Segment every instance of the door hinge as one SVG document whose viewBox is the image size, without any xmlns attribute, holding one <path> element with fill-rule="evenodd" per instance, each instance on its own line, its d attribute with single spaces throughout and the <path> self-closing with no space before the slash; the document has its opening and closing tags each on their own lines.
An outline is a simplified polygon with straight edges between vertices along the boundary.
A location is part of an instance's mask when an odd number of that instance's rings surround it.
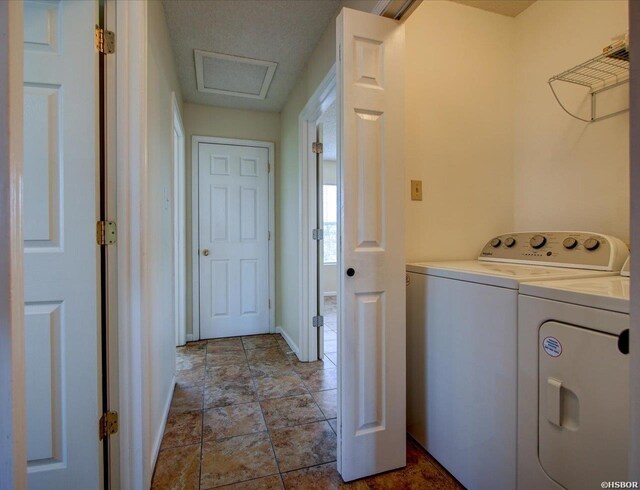
<svg viewBox="0 0 640 490">
<path fill-rule="evenodd" d="M 99 422 L 99 439 L 101 440 L 109 436 L 118 432 L 118 412 L 114 411 L 108 411 L 101 416 Z"/>
<path fill-rule="evenodd" d="M 271 238 L 271 233 L 272 232 L 268 231 L 268 239 L 270 242 Z"/>
<path fill-rule="evenodd" d="M 316 316 L 314 316 L 312 320 L 312 326 L 316 328 L 323 327 L 324 325 L 324 317 L 320 315 Z"/>
<path fill-rule="evenodd" d="M 113 221 L 98 221 L 96 224 L 96 238 L 98 245 L 112 245 L 116 243 L 117 234 L 116 231 L 116 223 Z"/>
<path fill-rule="evenodd" d="M 268 173 L 271 173 L 271 164 L 269 163 L 268 162 L 267 167 Z"/>
<path fill-rule="evenodd" d="M 271 308 L 271 301 L 269 298 L 268 302 L 268 306 L 270 310 Z"/>
<path fill-rule="evenodd" d="M 96 49 L 99 53 L 106 54 L 111 54 L 115 52 L 115 36 L 114 32 L 104 29 L 96 25 L 95 30 L 95 45 Z"/>
<path fill-rule="evenodd" d="M 315 240 L 323 240 L 324 236 L 323 229 L 313 229 L 312 232 L 312 239 Z"/>
<path fill-rule="evenodd" d="M 312 145 L 312 152 L 318 154 L 322 154 L 323 152 L 323 144 L 320 142 L 313 142 Z"/>
</svg>

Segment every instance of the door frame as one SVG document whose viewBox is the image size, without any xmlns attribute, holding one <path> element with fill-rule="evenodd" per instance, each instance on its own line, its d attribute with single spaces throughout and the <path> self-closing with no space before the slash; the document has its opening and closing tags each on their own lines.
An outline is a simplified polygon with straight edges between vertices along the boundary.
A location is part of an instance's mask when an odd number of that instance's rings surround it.
<svg viewBox="0 0 640 490">
<path fill-rule="evenodd" d="M 174 319 L 176 331 L 176 346 L 184 345 L 186 341 L 186 286 L 186 176 L 186 155 L 185 132 L 181 114 L 175 92 L 172 92 L 171 100 L 173 117 L 172 126 L 173 130 L 178 136 L 177 162 L 176 158 L 175 138 L 172 137 L 172 171 L 173 231 L 174 241 L 173 245 L 174 275 Z"/>
<path fill-rule="evenodd" d="M 203 143 L 219 144 L 234 146 L 247 146 L 267 149 L 269 153 L 269 160 L 270 170 L 268 174 L 268 226 L 270 233 L 270 238 L 268 242 L 269 296 L 270 305 L 269 314 L 269 333 L 275 333 L 275 211 L 275 147 L 274 142 L 193 135 L 192 140 L 192 160 L 191 164 L 192 176 L 192 200 L 191 213 L 192 235 L 192 314 L 193 340 L 201 339 L 200 310 L 199 255 L 199 157 L 198 144 Z"/>
<path fill-rule="evenodd" d="M 299 116 L 299 159 L 300 163 L 299 182 L 299 223 L 301 252 L 299 258 L 299 267 L 300 273 L 298 287 L 298 301 L 300 305 L 299 320 L 299 361 L 308 362 L 316 360 L 318 356 L 318 336 L 316 332 L 316 328 L 312 326 L 312 318 L 315 314 L 318 294 L 316 283 L 313 273 L 317 268 L 318 257 L 315 248 L 311 246 L 312 242 L 312 233 L 317 211 L 316 193 L 318 188 L 316 172 L 309 172 L 310 165 L 315 163 L 316 156 L 312 151 L 311 147 L 316 137 L 316 129 L 317 121 L 333 102 L 336 96 L 336 64 L 334 63 L 327 74 L 319 85 L 302 110 Z M 338 283 L 335 297 L 340 298 L 340 287 Z"/>
<path fill-rule="evenodd" d="M 3 395 L 0 399 L 0 438 L 3 442 L 0 447 L 0 489 L 5 490 L 27 488 L 26 411 L 25 388 L 23 264 L 22 188 L 23 156 L 23 2 L 0 2 L 0 36 L 5 42 L 0 43 L 0 223 L 4 231 L 0 236 L 0 391 Z"/>
</svg>

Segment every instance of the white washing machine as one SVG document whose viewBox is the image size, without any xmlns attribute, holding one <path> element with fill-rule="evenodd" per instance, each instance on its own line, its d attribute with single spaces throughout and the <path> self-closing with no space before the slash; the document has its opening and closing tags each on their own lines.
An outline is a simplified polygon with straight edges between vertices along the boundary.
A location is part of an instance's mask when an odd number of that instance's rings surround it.
<svg viewBox="0 0 640 490">
<path fill-rule="evenodd" d="M 624 275 L 523 284 L 519 301 L 518 440 L 518 488 L 524 490 L 599 488 L 602 482 L 628 481 L 629 415 L 629 359 L 628 352 L 629 314 L 629 288 L 628 265 L 624 265 Z"/>
<path fill-rule="evenodd" d="M 628 254 L 627 247 L 618 239 L 594 233 L 552 232 L 548 233 L 514 233 L 495 237 L 484 246 L 478 260 L 407 264 L 407 388 L 408 432 L 465 486 L 471 489 L 512 489 L 516 487 L 517 344 L 518 290 L 522 282 L 609 275 L 620 269 Z"/>
</svg>

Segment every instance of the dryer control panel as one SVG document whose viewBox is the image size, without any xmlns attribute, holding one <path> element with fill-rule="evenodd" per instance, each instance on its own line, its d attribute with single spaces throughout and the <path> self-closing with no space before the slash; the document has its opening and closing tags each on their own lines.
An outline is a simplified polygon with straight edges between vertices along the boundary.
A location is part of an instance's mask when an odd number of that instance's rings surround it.
<svg viewBox="0 0 640 490">
<path fill-rule="evenodd" d="M 517 232 L 497 236 L 492 239 L 484 246 L 478 259 L 484 261 L 531 264 L 608 271 L 620 271 L 629 254 L 628 246 L 619 239 L 611 236 L 589 232 Z"/>
</svg>

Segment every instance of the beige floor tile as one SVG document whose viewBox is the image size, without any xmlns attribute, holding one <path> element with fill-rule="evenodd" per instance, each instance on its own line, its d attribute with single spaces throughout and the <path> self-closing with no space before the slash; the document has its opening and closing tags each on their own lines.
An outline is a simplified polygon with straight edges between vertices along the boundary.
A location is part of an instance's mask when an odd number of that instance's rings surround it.
<svg viewBox="0 0 640 490">
<path fill-rule="evenodd" d="M 221 490 L 279 490 L 284 489 L 283 483 L 280 475 L 273 475 L 265 477 L 243 482 L 224 486 L 222 487 L 217 487 Z"/>
<path fill-rule="evenodd" d="M 335 418 L 333 419 L 329 419 L 328 422 L 336 434 L 337 434 L 337 419 Z"/>
<path fill-rule="evenodd" d="M 176 369 L 177 371 L 193 369 L 193 368 L 202 367 L 205 365 L 205 351 L 200 351 L 193 354 L 185 353 L 187 354 L 178 354 L 176 357 Z"/>
<path fill-rule="evenodd" d="M 204 363 L 200 365 L 190 369 L 176 370 L 176 383 L 182 387 L 193 386 L 200 386 L 204 385 L 205 371 Z"/>
<path fill-rule="evenodd" d="M 170 413 L 180 412 L 195 411 L 202 410 L 203 402 L 203 389 L 200 387 L 187 387 L 175 386 L 172 401 L 170 408 Z"/>
<path fill-rule="evenodd" d="M 220 407 L 257 401 L 256 391 L 252 379 L 244 379 L 235 381 L 227 381 L 216 383 L 206 383 L 204 391 L 204 408 Z"/>
<path fill-rule="evenodd" d="M 316 404 L 311 395 L 306 394 L 297 396 L 266 400 L 261 401 L 262 410 L 269 430 L 300 425 L 323 420 L 323 414 Z"/>
<path fill-rule="evenodd" d="M 206 349 L 208 354 L 213 353 L 231 352 L 236 351 L 236 352 L 243 351 L 243 346 L 241 338 L 226 338 L 220 339 L 209 340 Z"/>
<path fill-rule="evenodd" d="M 278 469 L 268 434 L 264 433 L 253 434 L 203 443 L 200 487 L 205 489 L 228 484 L 241 482 L 278 473 Z"/>
<path fill-rule="evenodd" d="M 296 373 L 279 375 L 255 377 L 255 382 L 259 398 L 262 400 L 273 398 L 280 398 L 308 393 L 308 391 Z"/>
<path fill-rule="evenodd" d="M 343 488 L 350 488 L 356 490 L 364 490 L 369 488 L 365 482 L 361 480 L 349 483 L 345 483 L 342 479 L 336 468 L 336 463 L 330 463 L 285 473 L 282 475 L 286 490 L 331 490 Z"/>
<path fill-rule="evenodd" d="M 239 364 L 241 365 L 246 363 L 246 357 L 244 351 L 229 351 L 227 352 L 211 352 L 207 354 L 206 358 L 206 362 L 207 366 L 216 366 L 235 365 Z"/>
<path fill-rule="evenodd" d="M 336 461 L 336 435 L 326 421 L 322 421 L 294 427 L 275 430 L 271 432 L 271 438 L 281 473 L 301 468 Z"/>
<path fill-rule="evenodd" d="M 337 368 L 326 368 L 328 369 L 319 370 L 306 373 L 300 373 L 300 376 L 307 387 L 312 392 L 317 392 L 337 388 Z"/>
<path fill-rule="evenodd" d="M 312 393 L 314 399 L 322 411 L 325 417 L 328 419 L 337 418 L 337 389 L 332 389 L 334 390 L 329 390 Z"/>
<path fill-rule="evenodd" d="M 245 364 L 239 364 L 220 366 L 209 366 L 206 371 L 205 382 L 207 386 L 212 385 L 216 385 L 227 382 L 235 382 L 251 380 L 251 373 L 248 364 L 244 363 Z"/>
<path fill-rule="evenodd" d="M 267 429 L 259 403 L 247 403 L 241 404 L 209 409 L 204 411 L 203 428 L 203 440 L 212 440 L 232 437 L 265 431 Z"/>
<path fill-rule="evenodd" d="M 259 335 L 255 336 L 242 337 L 242 340 L 245 350 L 262 349 L 272 347 L 277 347 L 277 341 L 275 337 L 268 335 Z"/>
<path fill-rule="evenodd" d="M 309 373 L 329 368 L 336 367 L 331 363 L 327 363 L 323 361 L 318 360 L 310 362 L 302 362 L 298 360 L 296 355 L 294 354 L 289 357 L 289 361 L 294 370 L 299 373 Z"/>
<path fill-rule="evenodd" d="M 161 449 L 165 449 L 171 447 L 183 446 L 195 444 L 200 444 L 202 433 L 202 411 L 195 411 L 193 412 L 178 412 L 170 413 L 168 417 L 161 445 Z"/>
<path fill-rule="evenodd" d="M 152 490 L 173 490 L 177 489 L 192 490 L 197 490 L 199 487 L 199 480 L 200 458 L 201 448 L 200 444 L 166 449 L 160 451 L 159 453 L 152 485 Z"/>
<path fill-rule="evenodd" d="M 287 361 L 287 356 L 277 347 L 271 347 L 267 348 L 248 350 L 246 352 L 247 359 L 250 364 L 258 362 L 278 362 Z"/>
</svg>

